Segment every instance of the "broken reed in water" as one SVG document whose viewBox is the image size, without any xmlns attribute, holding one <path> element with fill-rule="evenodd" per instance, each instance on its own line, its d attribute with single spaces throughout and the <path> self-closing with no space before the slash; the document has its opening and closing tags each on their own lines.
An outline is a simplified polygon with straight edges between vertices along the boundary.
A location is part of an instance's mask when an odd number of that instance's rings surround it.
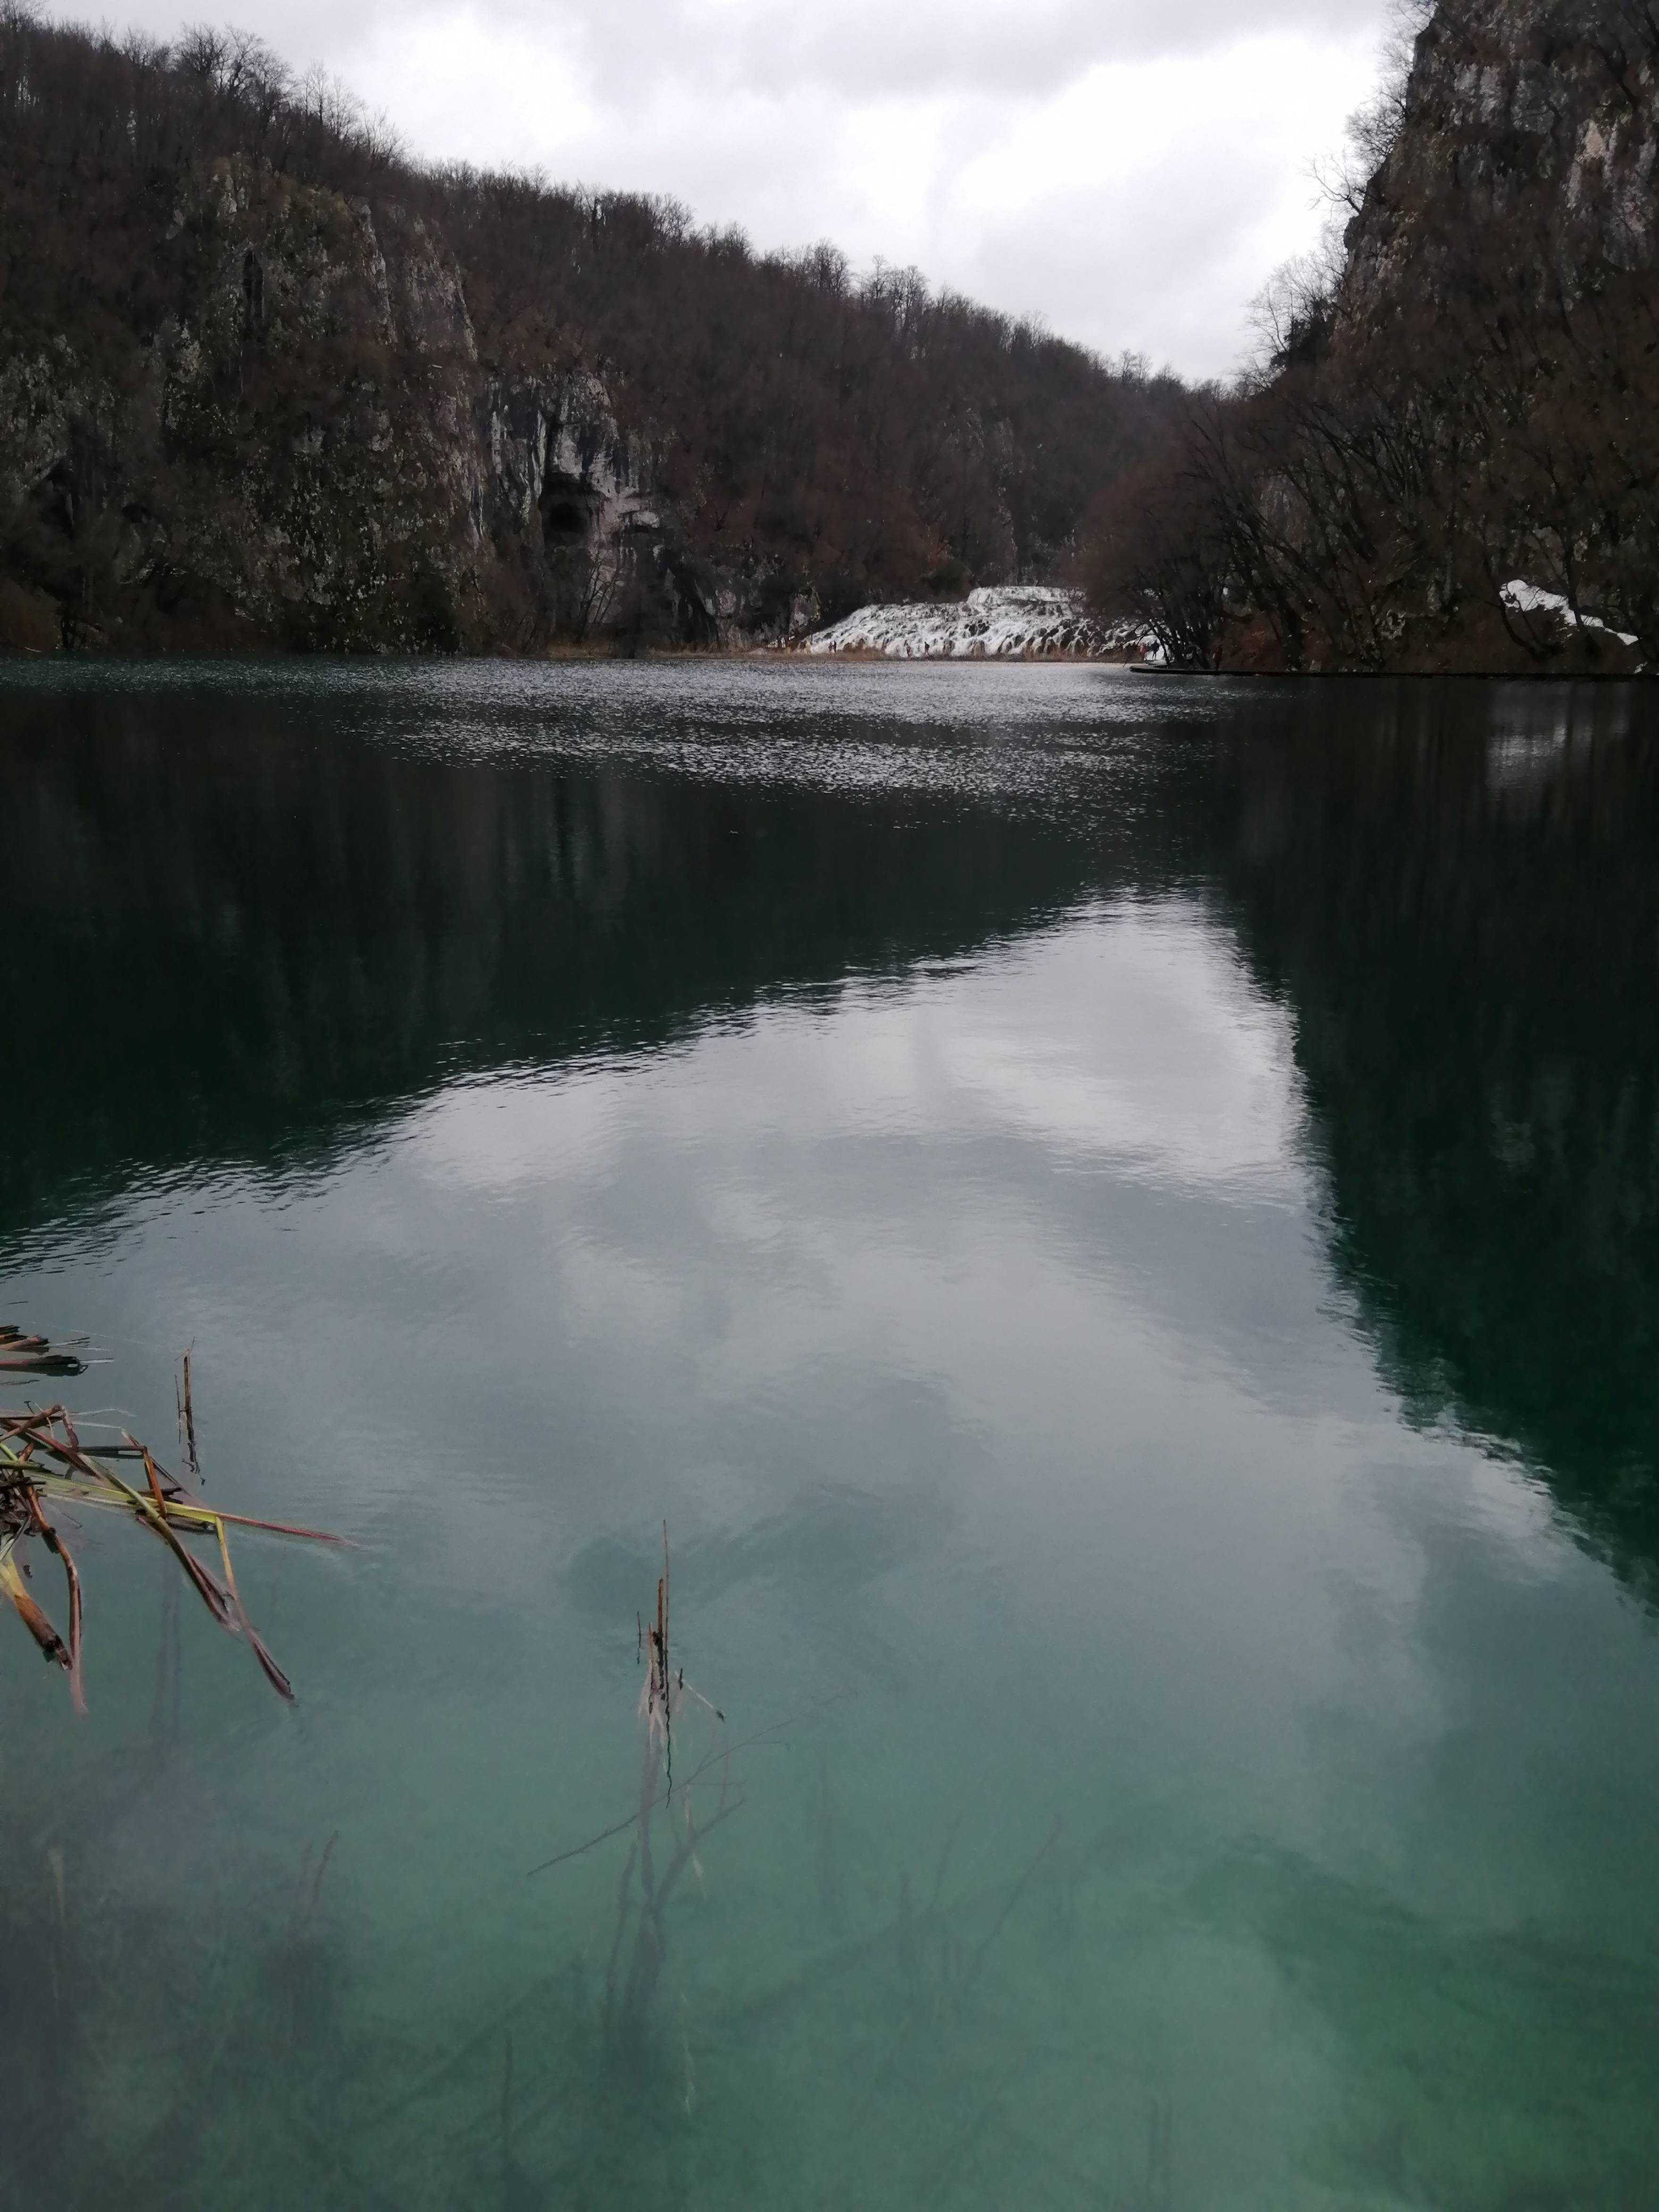
<svg viewBox="0 0 1659 2212">
<path fill-rule="evenodd" d="M 150 1450 L 125 1432 L 118 1446 L 84 1447 L 67 1409 L 60 1406 L 0 1413 L 0 1595 L 9 1599 L 46 1656 L 68 1672 L 75 1710 L 85 1711 L 81 1665 L 82 1611 L 79 1574 L 53 1516 L 86 1507 L 112 1510 L 133 1519 L 166 1545 L 216 1622 L 229 1633 L 246 1637 L 266 1678 L 283 1698 L 293 1699 L 293 1687 L 254 1630 L 238 1592 L 228 1548 L 228 1527 L 245 1527 L 306 1540 L 337 1543 L 345 1540 L 323 1531 L 217 1511 L 185 1497 L 180 1485 L 161 1468 Z M 37 1537 L 64 1567 L 68 1601 L 67 1638 L 61 1636 L 25 1584 L 27 1544 Z M 216 1574 L 186 1548 L 185 1539 L 203 1537 L 216 1540 L 221 1572 Z M 117 1469 L 124 1463 L 135 1474 L 131 1484 Z"/>
<path fill-rule="evenodd" d="M 0 1324 L 0 1372 L 64 1377 L 76 1376 L 86 1372 L 86 1362 L 75 1353 L 54 1346 L 45 1337 L 27 1333 L 14 1324 Z"/>
<path fill-rule="evenodd" d="M 666 1523 L 663 1527 L 663 1571 L 658 1581 L 655 1623 L 642 1626 L 641 1656 L 648 1664 L 637 1711 L 646 1727 L 635 1835 L 619 1888 L 616 1923 L 606 1975 L 606 2012 L 609 2023 L 625 2047 L 635 2048 L 643 2041 L 667 1946 L 665 1912 L 669 1899 L 688 1864 L 702 1875 L 696 1850 L 700 1840 L 736 1811 L 744 1801 L 732 1796 L 730 1750 L 720 1748 L 719 1796 L 713 1813 L 699 1824 L 694 1812 L 692 1785 L 702 1766 L 680 1784 L 677 1807 L 672 1760 L 675 1729 L 688 1705 L 700 1708 L 722 1724 L 725 1716 L 685 1681 L 684 1668 L 672 1666 L 670 1648 L 670 1566 Z M 661 1850 L 653 1850 L 653 1816 L 660 1802 L 665 1807 Z M 630 1916 L 636 1916 L 625 1972 L 620 1972 Z"/>
</svg>

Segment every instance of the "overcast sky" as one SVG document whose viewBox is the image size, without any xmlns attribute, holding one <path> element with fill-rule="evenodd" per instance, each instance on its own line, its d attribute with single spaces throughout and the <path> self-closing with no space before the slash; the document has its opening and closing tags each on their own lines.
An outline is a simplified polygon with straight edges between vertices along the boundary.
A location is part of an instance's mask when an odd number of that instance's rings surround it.
<svg viewBox="0 0 1659 2212">
<path fill-rule="evenodd" d="M 860 268 L 880 257 L 1111 353 L 1133 348 L 1193 376 L 1228 371 L 1244 349 L 1246 303 L 1279 263 L 1311 243 L 1319 224 L 1306 164 L 1332 150 L 1373 79 L 1384 0 L 224 0 L 227 18 L 260 34 L 297 67 L 319 59 L 392 120 L 417 155 L 544 168 L 553 179 L 674 194 L 702 222 L 739 225 L 763 248 L 834 240 Z M 178 0 L 116 0 L 112 20 L 168 37 L 179 29 Z M 191 15 L 218 17 L 210 0 Z"/>
</svg>

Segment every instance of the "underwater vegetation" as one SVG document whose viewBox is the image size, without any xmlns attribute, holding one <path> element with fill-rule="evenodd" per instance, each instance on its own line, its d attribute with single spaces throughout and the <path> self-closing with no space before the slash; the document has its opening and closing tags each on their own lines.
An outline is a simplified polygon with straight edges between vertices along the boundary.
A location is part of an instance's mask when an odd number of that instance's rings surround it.
<svg viewBox="0 0 1659 2212">
<path fill-rule="evenodd" d="M 246 1863 L 136 1900 L 121 1845 L 132 1793 L 125 1773 L 71 1804 L 31 1802 L 21 1765 L 9 1766 L 0 1821 L 1 2067 L 8 2084 L 8 2118 L 0 2135 L 0 2205 L 83 2212 L 116 2204 L 139 2212 L 173 2206 L 270 2206 L 357 2202 L 336 2184 L 335 2118 L 366 2055 L 363 2041 L 345 2033 L 354 1965 L 343 1922 L 330 1911 L 322 1865 L 284 1867 L 261 1853 L 251 1899 L 242 1886 Z M 169 1770 L 164 1785 L 193 1797 L 188 1779 Z"/>
<path fill-rule="evenodd" d="M 641 1687 L 616 1705 L 639 1782 L 622 1818 L 546 1863 L 514 1952 L 466 1989 L 418 1966 L 410 2002 L 387 1970 L 406 1930 L 380 1924 L 379 1878 L 349 1828 L 295 1845 L 255 1834 L 131 1885 L 133 1837 L 191 1837 L 220 1784 L 159 1709 L 154 1761 L 99 1776 L 54 1803 L 0 1742 L 0 2063 L 12 2095 L 0 2146 L 0 2206 L 134 2212 L 286 2212 L 301 2203 L 376 2212 L 601 2212 L 624 2203 L 984 2212 L 1013 2204 L 1093 2212 L 1182 2212 L 1247 2200 L 1304 2212 L 1484 2212 L 1650 2203 L 1654 1977 L 1512 1932 L 1465 1938 L 1287 1856 L 1224 1856 L 1160 1821 L 1084 1796 L 985 1812 L 971 1795 L 902 1833 L 882 1826 L 880 1790 L 859 1794 L 872 1731 L 857 1700 L 826 1698 L 766 1728 L 734 1729 L 683 1673 L 665 1554 L 654 1609 L 636 1626 Z M 1266 2014 L 1224 2007 L 1225 1990 L 1257 1990 L 1318 2069 L 1282 2098 L 1249 2046 Z M 1563 2063 L 1566 2014 L 1595 2029 L 1578 2069 Z M 520 1870 L 492 1871 L 522 1901 Z"/>
<path fill-rule="evenodd" d="M 1059 1800 L 988 1801 L 949 1762 L 909 1827 L 890 1820 L 870 1712 L 849 1692 L 811 1695 L 771 1723 L 732 1719 L 689 1678 L 697 1639 L 677 1632 L 666 1529 L 652 1607 L 636 1620 L 637 1685 L 612 1679 L 617 1817 L 530 1871 L 562 1876 L 525 1892 L 521 1862 L 477 1871 L 514 1899 L 517 1942 L 475 1981 L 451 1987 L 384 1905 L 386 1875 L 351 1832 L 234 1835 L 214 1818 L 222 1782 L 177 1717 L 179 1575 L 164 1584 L 153 1739 L 135 1759 L 83 1763 L 59 1798 L 0 1740 L 0 2069 L 11 2094 L 0 2143 L 0 2210 L 179 2212 L 602 2212 L 622 2204 L 959 2212 L 1007 2207 L 1178 2212 L 1245 2200 L 1300 2212 L 1534 2212 L 1647 2207 L 1658 2142 L 1650 2086 L 1659 2002 L 1652 1971 L 1522 1927 L 1461 1931 L 1286 1854 L 1231 1853 L 1055 1773 Z M 130 1435 L 94 1447 L 59 1405 L 0 1413 L 7 1596 L 75 1691 L 82 1637 L 78 1577 L 61 1531 L 95 1505 L 142 1522 L 226 1630 L 251 1637 L 230 1565 L 230 1531 L 270 1525 L 203 1507 Z M 28 1544 L 58 1559 L 70 1600 L 61 1638 L 23 1572 Z M 185 1466 L 196 1464 L 187 1373 L 178 1406 Z M 398 1949 L 420 1954 L 399 1997 Z"/>
</svg>

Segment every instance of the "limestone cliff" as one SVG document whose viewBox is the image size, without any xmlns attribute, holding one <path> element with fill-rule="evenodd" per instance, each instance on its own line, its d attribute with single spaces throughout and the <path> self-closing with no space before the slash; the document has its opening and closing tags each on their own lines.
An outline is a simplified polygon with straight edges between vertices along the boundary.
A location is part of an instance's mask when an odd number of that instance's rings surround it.
<svg viewBox="0 0 1659 2212">
<path fill-rule="evenodd" d="M 1395 313 L 1470 262 L 1542 277 L 1546 263 L 1570 293 L 1601 282 L 1609 271 L 1649 271 L 1659 262 L 1659 211 L 1655 171 L 1659 152 L 1659 17 L 1641 0 L 1442 0 L 1418 39 L 1397 132 L 1349 228 L 1341 306 L 1348 316 L 1367 321 Z"/>
<path fill-rule="evenodd" d="M 516 382 L 483 369 L 456 259 L 417 216 L 276 176 L 269 167 L 233 156 L 177 181 L 161 240 L 179 267 L 179 303 L 144 343 L 132 336 L 94 362 L 65 335 L 0 351 L 0 511 L 9 518 L 14 560 L 0 609 L 0 642 L 142 647 L 244 644 L 418 649 L 495 643 L 521 650 L 615 622 L 630 594 L 653 633 L 711 641 L 722 623 L 718 581 L 688 555 L 649 486 L 649 459 L 618 431 L 603 381 L 588 371 Z"/>
</svg>

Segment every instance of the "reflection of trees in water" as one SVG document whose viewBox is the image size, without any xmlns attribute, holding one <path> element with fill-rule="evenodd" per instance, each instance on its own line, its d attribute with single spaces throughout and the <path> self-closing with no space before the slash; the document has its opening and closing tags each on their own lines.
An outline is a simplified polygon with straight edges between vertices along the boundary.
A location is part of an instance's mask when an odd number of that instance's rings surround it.
<svg viewBox="0 0 1659 2212">
<path fill-rule="evenodd" d="M 1525 1453 L 1577 1525 L 1650 1592 L 1659 1585 L 1659 763 L 1625 689 L 1342 687 L 1314 694 L 1298 726 L 1241 738 L 1226 751 L 1232 826 L 1223 869 L 1257 974 L 1287 1000 L 1330 1193 L 1330 1236 L 1336 1264 L 1382 1345 L 1389 1374 L 1420 1418 L 1449 1416 Z"/>
<path fill-rule="evenodd" d="M 599 769 L 421 759 L 363 742 L 376 702 L 134 694 L 118 701 L 85 694 L 10 714 L 0 747 L 11 848 L 29 857 L 11 884 L 8 963 L 52 1037 L 56 1079 L 15 1087 L 0 1163 L 0 1237 L 52 1216 L 141 1170 L 330 1142 L 390 1103 L 460 1071 L 651 1042 L 774 989 L 962 951 L 1075 896 L 1089 864 L 1078 844 L 986 805 L 863 799 Z"/>
<path fill-rule="evenodd" d="M 1282 692 L 1253 693 L 1191 783 L 1138 787 L 1136 845 L 1119 860 L 1004 814 L 550 771 L 412 763 L 274 724 L 244 731 L 241 757 L 129 702 L 73 737 L 12 724 L 1 747 L 14 831 L 37 871 L 13 909 L 14 945 L 100 1079 L 15 1095 L 0 1174 L 0 1230 L 70 1203 L 75 1180 L 319 1141 L 448 1071 L 654 1038 L 777 986 L 968 947 L 1044 914 L 1109 870 L 1150 886 L 1181 866 L 1218 880 L 1259 975 L 1287 1001 L 1328 1184 L 1336 1261 L 1411 1403 L 1521 1444 L 1570 1512 L 1638 1581 L 1659 1576 L 1655 1459 L 1659 1254 L 1658 762 L 1618 725 L 1618 693 L 1596 690 L 1559 727 L 1552 694 L 1322 687 L 1287 714 Z M 1562 2140 L 1547 2098 L 1564 2079 L 1606 2142 L 1578 2146 L 1576 2180 L 1608 2203 L 1651 2170 L 1652 2104 L 1636 2062 L 1651 1979 L 1524 1939 L 1455 1940 L 1258 1853 L 1165 1915 L 1149 1907 L 1169 1846 L 1031 1811 L 1021 1850 L 954 1845 L 950 1808 L 908 1866 L 884 1829 L 861 1842 L 823 1760 L 797 1794 L 798 1949 L 776 1973 L 727 1973 L 763 1890 L 759 1812 L 726 1830 L 708 1900 L 689 1897 L 647 2051 L 619 2069 L 605 2033 L 600 1967 L 615 1889 L 527 1917 L 523 1972 L 495 2009 L 436 1987 L 418 2021 L 385 2018 L 362 2000 L 384 1967 L 343 1893 L 254 1840 L 179 1913 L 126 1912 L 111 1838 L 0 1810 L 9 1995 L 0 2045 L 16 2110 L 0 2152 L 0 2201 L 388 2204 L 874 2200 L 872 2176 L 903 2203 L 1174 2203 L 1203 2136 L 1140 2062 L 1193 1967 L 1191 1913 L 1269 1954 L 1360 2050 L 1365 2080 L 1334 2150 L 1343 2185 L 1481 2205 L 1545 2201 Z M 177 1729 L 178 1650 L 165 1619 L 157 1662 L 157 1733 Z M 836 1501 L 816 1528 L 819 1565 L 857 1546 Z M 191 1826 L 179 1766 L 156 1752 L 172 1821 Z M 1284 2151 L 1277 2106 L 1232 2160 Z"/>
</svg>

